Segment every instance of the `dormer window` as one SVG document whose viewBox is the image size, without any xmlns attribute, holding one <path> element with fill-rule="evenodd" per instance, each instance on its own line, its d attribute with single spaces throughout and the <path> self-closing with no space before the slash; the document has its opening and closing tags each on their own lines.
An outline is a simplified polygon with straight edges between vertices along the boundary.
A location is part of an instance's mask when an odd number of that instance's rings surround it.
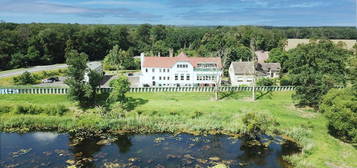
<svg viewBox="0 0 357 168">
<path fill-rule="evenodd" d="M 188 68 L 188 65 L 186 64 L 177 64 L 177 68 Z"/>
</svg>

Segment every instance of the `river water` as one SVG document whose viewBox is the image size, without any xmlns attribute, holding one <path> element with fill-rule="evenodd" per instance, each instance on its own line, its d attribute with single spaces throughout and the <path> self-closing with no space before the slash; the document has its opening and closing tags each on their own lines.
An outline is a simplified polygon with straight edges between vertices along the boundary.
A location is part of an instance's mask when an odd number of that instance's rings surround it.
<svg viewBox="0 0 357 168">
<path fill-rule="evenodd" d="M 83 167 L 163 167 L 171 168 L 178 167 L 208 167 L 223 164 L 230 167 L 259 168 L 286 168 L 290 167 L 288 163 L 283 160 L 282 156 L 298 152 L 298 148 L 294 143 L 290 142 L 282 144 L 283 140 L 279 138 L 274 138 L 273 142 L 265 149 L 259 148 L 254 149 L 245 147 L 244 141 L 223 135 L 196 136 L 187 134 L 180 134 L 176 135 L 166 134 L 136 135 L 117 136 L 104 140 L 99 137 L 82 139 L 78 142 L 78 138 L 65 134 L 61 134 L 49 132 L 36 132 L 23 134 L 11 133 L 0 133 L 0 150 L 0 167 L 18 167 L 22 168 L 33 167 L 66 167 L 70 166 Z"/>
</svg>

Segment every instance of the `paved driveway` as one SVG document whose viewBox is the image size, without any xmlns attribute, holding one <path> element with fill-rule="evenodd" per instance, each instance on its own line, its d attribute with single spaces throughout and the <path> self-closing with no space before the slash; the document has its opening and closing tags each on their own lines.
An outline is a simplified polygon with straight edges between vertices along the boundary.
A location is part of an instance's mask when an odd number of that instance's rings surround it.
<svg viewBox="0 0 357 168">
<path fill-rule="evenodd" d="M 51 70 L 62 69 L 67 67 L 67 65 L 65 64 L 57 64 L 53 65 L 39 66 L 32 67 L 30 68 L 26 68 L 15 70 L 11 70 L 0 72 L 0 78 L 8 77 L 13 76 L 20 75 L 26 71 L 31 72 L 46 71 Z"/>
<path fill-rule="evenodd" d="M 65 64 L 56 64 L 54 65 L 38 66 L 27 68 L 18 69 L 5 71 L 0 71 L 0 78 L 8 77 L 13 76 L 20 75 L 26 71 L 31 72 L 46 71 L 60 69 L 66 68 L 69 67 Z M 91 62 L 90 61 L 87 65 L 89 66 L 93 64 L 99 63 L 101 62 L 95 61 Z"/>
</svg>

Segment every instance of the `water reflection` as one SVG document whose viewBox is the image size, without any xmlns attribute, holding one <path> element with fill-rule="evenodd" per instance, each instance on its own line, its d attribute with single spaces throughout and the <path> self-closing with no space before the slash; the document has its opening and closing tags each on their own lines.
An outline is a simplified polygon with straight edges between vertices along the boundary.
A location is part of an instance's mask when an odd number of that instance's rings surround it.
<svg viewBox="0 0 357 168">
<path fill-rule="evenodd" d="M 33 133 L 32 135 L 34 138 L 35 139 L 39 141 L 46 141 L 44 142 L 48 141 L 46 142 L 50 141 L 54 141 L 57 137 L 58 135 L 57 133 L 45 132 L 35 132 L 37 133 Z"/>
<path fill-rule="evenodd" d="M 17 134 L 0 133 L 1 139 L 0 167 L 64 167 L 74 165 L 77 167 L 128 167 L 134 166 L 141 167 L 154 167 L 158 166 L 171 167 L 204 167 L 213 166 L 219 163 L 223 163 L 230 167 L 265 168 L 271 167 L 278 168 L 285 168 L 289 166 L 282 159 L 282 154 L 290 154 L 298 151 L 296 145 L 292 143 L 282 145 L 278 142 L 274 142 L 266 148 L 255 148 L 247 147 L 244 140 L 235 139 L 225 136 L 216 135 L 208 136 L 196 136 L 185 134 L 180 134 L 175 136 L 166 134 L 144 135 L 126 135 L 112 137 L 108 139 L 103 139 L 103 137 L 93 137 L 83 139 L 65 134 L 47 133 L 38 132 L 21 135 Z"/>
</svg>

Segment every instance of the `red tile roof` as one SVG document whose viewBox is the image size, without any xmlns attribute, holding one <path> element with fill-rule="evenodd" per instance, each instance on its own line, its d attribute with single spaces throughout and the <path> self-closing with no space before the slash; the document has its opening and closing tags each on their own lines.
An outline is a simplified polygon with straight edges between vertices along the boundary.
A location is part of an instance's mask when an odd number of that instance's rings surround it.
<svg viewBox="0 0 357 168">
<path fill-rule="evenodd" d="M 144 57 L 144 62 L 143 66 L 147 68 L 169 68 L 173 67 L 176 62 L 189 62 L 193 67 L 197 67 L 197 64 L 202 63 L 216 63 L 220 69 L 222 67 L 221 58 L 217 57 L 186 57 L 188 56 L 184 53 L 180 53 L 178 56 L 174 57 L 157 57 L 159 56 Z"/>
</svg>

